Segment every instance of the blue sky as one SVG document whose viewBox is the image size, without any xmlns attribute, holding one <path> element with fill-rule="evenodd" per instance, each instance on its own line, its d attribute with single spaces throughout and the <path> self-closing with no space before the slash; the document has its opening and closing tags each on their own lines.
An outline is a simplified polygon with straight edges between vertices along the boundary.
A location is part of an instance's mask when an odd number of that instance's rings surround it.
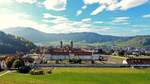
<svg viewBox="0 0 150 84">
<path fill-rule="evenodd" d="M 61 33 L 80 32 L 95 32 L 101 34 L 108 35 L 123 36 L 144 35 L 150 35 L 150 0 L 0 0 L 0 29 L 10 28 L 17 27 L 30 27 L 44 32 L 51 33 Z"/>
</svg>

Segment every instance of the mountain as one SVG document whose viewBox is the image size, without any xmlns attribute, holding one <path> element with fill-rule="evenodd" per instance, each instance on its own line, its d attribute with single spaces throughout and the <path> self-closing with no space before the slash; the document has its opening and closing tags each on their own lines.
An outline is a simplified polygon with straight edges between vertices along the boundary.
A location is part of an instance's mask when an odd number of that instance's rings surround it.
<svg viewBox="0 0 150 84">
<path fill-rule="evenodd" d="M 12 29 L 7 29 L 3 30 L 4 32 L 15 35 L 24 37 L 26 39 L 33 41 L 35 43 L 45 43 L 57 41 L 63 40 L 64 41 L 68 41 L 72 40 L 76 42 L 94 43 L 99 42 L 110 42 L 115 41 L 122 38 L 123 37 L 119 37 L 107 35 L 100 35 L 95 33 L 89 32 L 73 33 L 69 33 L 65 34 L 67 33 L 62 34 L 64 33 L 58 34 L 46 33 L 38 31 L 32 28 L 10 28 Z"/>
<path fill-rule="evenodd" d="M 135 47 L 135 46 L 138 47 L 150 47 L 150 36 L 148 35 L 144 35 L 146 36 L 139 36 L 131 37 L 133 38 L 126 41 L 120 41 L 116 42 L 116 45 L 124 47 L 128 46 Z"/>
<path fill-rule="evenodd" d="M 23 38 L 19 37 L 16 37 L 12 35 L 10 35 L 0 31 L 0 54 L 12 54 L 18 52 L 16 51 L 23 52 L 28 52 L 32 49 L 36 47 L 32 42 L 28 41 Z"/>
<path fill-rule="evenodd" d="M 3 32 L 17 36 L 19 36 L 24 37 L 24 38 L 34 42 L 36 43 L 37 42 L 44 41 L 47 39 L 44 37 L 47 37 L 47 34 L 36 30 L 31 28 L 10 28 L 12 29 L 8 29 L 2 30 Z M 42 41 L 41 39 L 42 37 Z"/>
<path fill-rule="evenodd" d="M 107 35 L 101 35 L 96 33 L 88 32 L 72 33 L 62 33 L 58 34 L 52 33 L 47 33 L 41 32 L 32 28 L 27 28 L 23 27 L 19 28 L 20 27 L 16 28 L 11 28 L 3 30 L 4 32 L 18 36 L 24 37 L 24 38 L 29 40 L 37 44 L 42 44 L 42 45 L 46 44 L 45 45 L 49 44 L 53 45 L 54 44 L 58 45 L 58 42 L 62 40 L 65 41 L 69 41 L 71 40 L 77 43 L 81 43 L 82 45 L 84 44 L 88 45 L 90 44 L 98 46 L 101 45 L 111 46 L 113 45 L 123 47 L 131 46 L 132 47 L 150 47 L 150 37 L 149 35 L 145 36 L 137 36 L 127 37 L 123 37 Z"/>
</svg>

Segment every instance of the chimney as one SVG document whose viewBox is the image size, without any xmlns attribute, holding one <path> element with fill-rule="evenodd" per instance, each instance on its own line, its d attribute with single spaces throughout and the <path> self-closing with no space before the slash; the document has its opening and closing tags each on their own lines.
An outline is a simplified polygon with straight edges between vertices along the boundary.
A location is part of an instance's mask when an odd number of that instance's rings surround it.
<svg viewBox="0 0 150 84">
<path fill-rule="evenodd" d="M 63 43 L 64 42 L 60 41 L 60 48 L 63 48 Z"/>
<path fill-rule="evenodd" d="M 73 41 L 70 42 L 71 48 L 73 48 Z"/>
</svg>

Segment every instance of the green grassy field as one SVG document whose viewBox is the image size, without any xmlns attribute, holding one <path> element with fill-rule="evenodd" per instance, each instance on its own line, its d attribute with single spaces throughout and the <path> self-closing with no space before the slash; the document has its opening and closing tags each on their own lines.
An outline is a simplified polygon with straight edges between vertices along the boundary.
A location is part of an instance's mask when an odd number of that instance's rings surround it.
<svg viewBox="0 0 150 84">
<path fill-rule="evenodd" d="M 3 76 L 0 77 L 0 84 L 149 84 L 150 80 L 150 69 L 141 69 L 123 68 L 55 68 L 53 71 L 53 73 L 48 75 L 41 75 L 35 76 L 28 74 L 21 74 L 16 72 L 7 74 Z"/>
</svg>

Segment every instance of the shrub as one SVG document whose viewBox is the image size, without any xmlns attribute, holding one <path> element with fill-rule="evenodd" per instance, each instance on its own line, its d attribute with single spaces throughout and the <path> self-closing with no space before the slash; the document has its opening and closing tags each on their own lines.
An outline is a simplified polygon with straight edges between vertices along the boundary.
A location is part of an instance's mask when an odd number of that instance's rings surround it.
<svg viewBox="0 0 150 84">
<path fill-rule="evenodd" d="M 21 59 L 18 59 L 14 61 L 12 65 L 14 68 L 18 68 L 26 65 L 24 63 Z"/>
<path fill-rule="evenodd" d="M 56 64 L 59 64 L 59 60 L 56 60 Z"/>
<path fill-rule="evenodd" d="M 48 70 L 47 73 L 50 74 L 52 73 L 52 70 Z"/>
<path fill-rule="evenodd" d="M 0 65 L 0 71 L 4 71 L 3 70 Z"/>
<path fill-rule="evenodd" d="M 19 67 L 18 72 L 23 73 L 29 73 L 31 69 L 29 66 L 21 66 L 23 67 Z"/>
<path fill-rule="evenodd" d="M 7 68 L 11 68 L 14 61 L 15 61 L 15 57 L 8 57 L 4 60 L 6 61 Z"/>
<path fill-rule="evenodd" d="M 44 75 L 44 71 L 40 70 L 36 70 L 34 69 L 29 73 L 32 75 Z"/>
<path fill-rule="evenodd" d="M 69 62 L 72 63 L 77 63 L 81 64 L 82 60 L 80 59 L 76 59 L 72 58 L 74 59 L 69 59 Z"/>
<path fill-rule="evenodd" d="M 53 68 L 50 68 L 47 72 L 48 74 L 52 74 L 52 72 Z"/>
</svg>

